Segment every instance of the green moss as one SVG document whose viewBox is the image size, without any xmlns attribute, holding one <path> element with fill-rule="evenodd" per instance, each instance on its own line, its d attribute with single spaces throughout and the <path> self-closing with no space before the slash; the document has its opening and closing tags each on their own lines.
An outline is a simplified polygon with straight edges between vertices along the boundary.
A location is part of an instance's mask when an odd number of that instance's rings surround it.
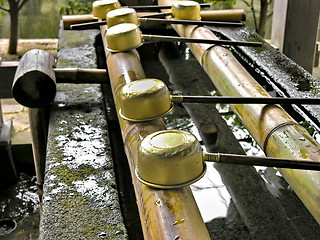
<svg viewBox="0 0 320 240">
<path fill-rule="evenodd" d="M 59 180 L 69 186 L 71 186 L 72 185 L 74 181 L 81 181 L 85 180 L 85 178 L 91 174 L 97 174 L 102 171 L 100 170 L 102 169 L 95 169 L 91 166 L 87 165 L 82 165 L 80 166 L 76 169 L 71 169 L 66 166 L 66 165 L 61 164 L 54 167 L 53 170 L 52 174 L 58 177 Z"/>
<path fill-rule="evenodd" d="M 59 49 L 67 47 L 70 48 L 79 47 L 85 45 L 87 45 L 93 42 L 92 39 L 92 35 L 84 32 L 82 31 L 71 31 L 67 33 L 69 34 L 65 34 L 63 38 L 63 39 L 60 40 Z"/>
</svg>

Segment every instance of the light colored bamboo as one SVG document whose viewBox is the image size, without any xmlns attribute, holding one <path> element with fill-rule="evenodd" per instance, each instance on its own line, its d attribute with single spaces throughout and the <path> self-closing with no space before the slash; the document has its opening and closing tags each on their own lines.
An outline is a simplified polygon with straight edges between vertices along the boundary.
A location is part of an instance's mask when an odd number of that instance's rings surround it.
<svg viewBox="0 0 320 240">
<path fill-rule="evenodd" d="M 295 159 L 305 159 L 320 162 L 320 144 L 313 139 L 304 128 L 297 124 L 293 118 L 280 107 L 276 105 L 233 105 L 232 107 L 256 141 L 265 151 L 269 155 L 274 157 Z M 218 46 L 210 46 L 203 44 L 188 44 L 191 50 L 210 78 L 220 93 L 227 96 L 256 97 L 270 97 L 266 91 L 255 80 L 235 58 L 231 52 L 225 48 Z M 309 171 L 285 169 L 279 169 L 287 181 L 317 221 L 320 223 L 320 173 L 316 171 Z M 209 29 L 202 27 L 174 25 L 174 27 L 180 36 L 186 37 L 218 39 Z M 171 0 L 159 0 L 159 5 L 167 5 L 173 2 Z"/>
<path fill-rule="evenodd" d="M 134 173 L 137 162 L 137 154 L 138 146 L 143 137 L 153 132 L 165 129 L 164 123 L 161 119 L 140 123 L 131 123 L 119 117 L 120 124 L 126 152 L 128 159 L 138 206 L 141 222 L 144 235 L 144 239 L 159 239 L 163 240 L 184 239 L 210 239 L 209 235 L 189 187 L 171 190 L 158 190 L 148 187 L 137 180 Z M 145 78 L 145 75 L 140 62 L 139 57 L 136 51 L 125 52 L 112 54 L 106 51 L 107 62 L 108 70 L 117 111 L 119 111 L 119 92 L 123 85 L 135 80 Z M 105 48 L 107 47 L 104 35 L 105 31 L 103 26 L 101 32 L 103 37 Z"/>
<path fill-rule="evenodd" d="M 227 9 L 225 10 L 213 10 L 201 11 L 200 14 L 202 20 L 213 21 L 213 20 L 222 21 L 245 21 L 246 19 L 246 14 L 244 10 L 242 9 Z"/>
</svg>

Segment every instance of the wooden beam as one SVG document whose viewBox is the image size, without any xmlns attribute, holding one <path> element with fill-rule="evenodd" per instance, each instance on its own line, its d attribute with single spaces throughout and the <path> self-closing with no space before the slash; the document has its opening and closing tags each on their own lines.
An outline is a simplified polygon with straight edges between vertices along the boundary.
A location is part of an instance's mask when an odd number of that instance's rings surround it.
<svg viewBox="0 0 320 240">
<path fill-rule="evenodd" d="M 290 58 L 311 73 L 314 65 L 315 54 L 320 10 L 320 0 L 303 0 L 305 1 L 297 0 L 275 0 L 273 17 L 272 30 L 271 43 L 279 47 L 280 51 L 281 51 Z"/>
</svg>

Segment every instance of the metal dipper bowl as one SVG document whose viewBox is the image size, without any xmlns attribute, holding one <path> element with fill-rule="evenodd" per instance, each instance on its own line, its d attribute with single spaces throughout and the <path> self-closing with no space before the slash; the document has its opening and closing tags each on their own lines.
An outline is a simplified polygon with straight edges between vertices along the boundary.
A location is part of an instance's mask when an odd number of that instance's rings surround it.
<svg viewBox="0 0 320 240">
<path fill-rule="evenodd" d="M 100 0 L 98 1 L 94 1 L 92 5 L 92 12 L 93 18 L 100 19 L 106 19 L 106 15 L 109 11 L 120 8 L 121 6 L 121 5 L 118 0 Z"/>
<path fill-rule="evenodd" d="M 187 186 L 200 179 L 204 174 L 206 170 L 206 165 L 203 160 L 203 155 L 201 147 L 195 136 L 190 133 L 178 130 L 165 130 L 152 133 L 143 139 L 139 147 L 138 154 L 138 162 L 136 170 L 136 176 L 141 182 L 151 187 L 167 189 L 177 188 Z"/>
<path fill-rule="evenodd" d="M 169 91 L 165 84 L 161 81 L 157 79 L 140 79 L 127 84 L 121 89 L 120 94 L 120 116 L 125 119 L 131 121 L 139 122 L 140 121 L 145 121 L 155 119 L 160 117 L 171 111 L 173 106 L 171 102 L 171 96 Z"/>
</svg>

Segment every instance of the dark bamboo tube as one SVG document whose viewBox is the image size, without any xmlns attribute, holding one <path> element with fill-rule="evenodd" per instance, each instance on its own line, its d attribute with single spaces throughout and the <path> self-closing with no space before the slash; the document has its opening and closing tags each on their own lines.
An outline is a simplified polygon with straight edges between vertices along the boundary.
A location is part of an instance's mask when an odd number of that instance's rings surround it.
<svg viewBox="0 0 320 240">
<path fill-rule="evenodd" d="M 48 105 L 54 99 L 56 92 L 56 82 L 55 75 L 53 69 L 54 63 L 54 58 L 48 53 L 42 50 L 37 49 L 33 49 L 24 54 L 20 61 L 15 74 L 14 79 L 12 86 L 12 93 L 17 102 L 25 106 L 32 108 L 36 108 L 43 107 L 44 104 Z"/>
<path fill-rule="evenodd" d="M 320 103 L 320 98 L 282 98 L 278 97 L 274 98 L 270 97 L 237 97 L 215 96 L 190 96 L 176 95 L 172 95 L 172 101 L 176 103 L 206 103 L 211 104 L 209 103 L 239 104 L 298 104 L 319 105 Z"/>
<path fill-rule="evenodd" d="M 237 41 L 221 40 L 205 39 L 201 39 L 182 37 L 167 36 L 157 35 L 148 35 L 144 34 L 142 35 L 144 40 L 155 41 L 159 41 L 178 42 L 197 43 L 212 44 L 221 45 L 238 46 L 242 46 L 261 47 L 263 43 L 257 42 Z"/>
<path fill-rule="evenodd" d="M 46 151 L 48 131 L 49 113 L 48 108 L 29 108 L 29 118 L 30 128 L 32 140 L 32 146 L 34 161 L 35 168 L 37 180 L 38 194 L 40 201 L 42 200 L 45 169 Z"/>
<path fill-rule="evenodd" d="M 308 161 L 309 160 L 288 159 L 280 158 L 264 157 L 260 157 L 241 155 L 232 154 L 216 153 L 204 153 L 204 161 L 228 164 L 253 165 L 258 166 L 275 167 L 279 168 L 296 169 L 309 170 L 313 170 L 320 171 L 320 162 Z"/>
<path fill-rule="evenodd" d="M 92 69 L 72 68 L 53 68 L 56 78 L 56 82 L 59 83 L 68 83 L 79 84 L 83 83 L 88 84 L 101 84 L 106 83 L 108 77 L 106 69 Z"/>
<path fill-rule="evenodd" d="M 95 84 L 93 83 L 101 84 L 106 82 L 107 74 L 106 69 L 90 69 L 68 68 L 63 69 L 53 68 L 54 62 L 54 58 L 48 53 L 42 50 L 34 49 L 27 52 L 22 58 L 18 64 L 12 87 L 12 93 L 14 97 L 20 104 L 30 108 L 41 108 L 49 105 L 54 100 L 56 93 L 56 83 L 86 83 Z"/>
<path fill-rule="evenodd" d="M 140 21 L 138 22 L 149 23 L 170 24 L 194 25 L 203 26 L 205 25 L 210 26 L 228 26 L 232 27 L 243 26 L 243 24 L 239 22 L 232 22 L 212 21 L 191 20 L 186 20 L 166 19 L 141 17 L 137 19 Z M 95 22 L 90 22 L 78 24 L 71 25 L 69 29 L 75 30 L 94 29 L 100 27 L 98 26 L 106 25 L 107 21 L 105 20 L 101 20 L 103 21 Z"/>
</svg>

